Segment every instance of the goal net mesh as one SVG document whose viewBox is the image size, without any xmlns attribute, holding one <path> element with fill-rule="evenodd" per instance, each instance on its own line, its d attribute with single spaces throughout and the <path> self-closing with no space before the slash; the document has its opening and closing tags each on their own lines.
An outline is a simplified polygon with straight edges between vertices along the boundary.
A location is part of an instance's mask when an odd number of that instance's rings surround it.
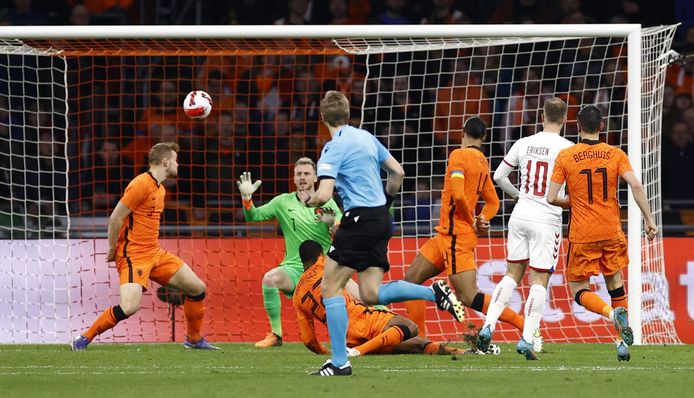
<svg viewBox="0 0 694 398">
<path fill-rule="evenodd" d="M 209 286 L 204 333 L 215 341 L 255 341 L 269 330 L 260 287 L 263 273 L 280 263 L 285 247 L 275 223 L 245 224 L 235 181 L 244 170 L 264 182 L 254 198 L 256 206 L 267 202 L 276 194 L 293 191 L 292 165 L 302 155 L 316 159 L 329 134 L 319 121 L 318 106 L 324 90 L 337 89 L 347 94 L 352 106 L 351 123 L 373 132 L 405 167 L 406 179 L 394 208 L 397 233 L 390 246 L 391 279 L 399 279 L 438 221 L 440 192 L 449 151 L 460 146 L 462 123 L 469 116 L 481 114 L 491 129 L 484 149 L 494 170 L 514 141 L 541 129 L 539 115 L 544 99 L 558 95 L 570 105 L 564 135 L 576 141 L 575 117 L 581 104 L 598 104 L 607 116 L 606 142 L 626 149 L 627 84 L 627 47 L 625 38 L 508 38 L 453 39 L 225 40 L 5 40 L 0 43 L 0 159 L 0 219 L 0 311 L 7 315 L 0 324 L 0 342 L 61 342 L 90 325 L 102 310 L 117 303 L 118 277 L 114 265 L 105 263 L 107 218 L 130 179 L 146 169 L 146 152 L 155 141 L 172 140 L 180 144 L 178 179 L 167 182 L 166 210 L 162 222 L 162 246 L 183 258 Z M 660 224 L 660 120 L 665 64 L 674 31 L 672 27 L 643 29 L 642 72 L 642 164 L 649 199 Z M 565 278 L 563 256 L 551 280 L 542 329 L 546 341 L 611 341 L 612 326 L 573 303 Z M 672 322 L 660 239 L 642 244 L 643 336 L 647 343 L 678 343 Z M 167 341 L 184 335 L 181 310 L 158 299 L 154 282 L 138 313 L 100 337 L 100 341 Z M 477 250 L 479 290 L 490 293 L 505 271 L 504 233 L 514 203 L 499 193 L 503 201 L 489 237 L 482 237 Z M 195 123 L 182 114 L 181 101 L 187 92 L 196 89 L 207 90 L 215 101 L 212 117 Z M 469 325 L 458 324 L 431 307 L 427 314 L 427 335 L 434 340 L 461 340 Z M 282 299 L 285 340 L 298 340 L 290 301 Z M 515 341 L 519 335 L 510 326 L 500 324 L 495 339 Z M 527 282 L 512 297 L 511 307 L 520 312 L 527 292 Z M 610 302 L 603 280 L 594 279 L 595 289 Z M 479 326 L 480 315 L 468 309 L 468 318 Z M 622 186 L 619 199 L 626 208 L 627 190 Z M 395 310 L 404 314 L 404 305 L 393 305 Z"/>
</svg>

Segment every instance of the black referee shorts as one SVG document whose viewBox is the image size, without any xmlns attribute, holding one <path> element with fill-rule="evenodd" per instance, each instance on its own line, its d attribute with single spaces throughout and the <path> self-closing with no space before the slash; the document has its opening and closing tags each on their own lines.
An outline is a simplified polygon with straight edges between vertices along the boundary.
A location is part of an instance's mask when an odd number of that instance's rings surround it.
<svg viewBox="0 0 694 398">
<path fill-rule="evenodd" d="M 359 272 L 371 267 L 379 267 L 388 272 L 390 266 L 387 255 L 387 248 L 389 240 L 392 236 L 393 226 L 392 219 L 385 206 L 371 208 L 355 208 L 345 212 L 327 255 L 340 265 L 352 268 Z"/>
</svg>

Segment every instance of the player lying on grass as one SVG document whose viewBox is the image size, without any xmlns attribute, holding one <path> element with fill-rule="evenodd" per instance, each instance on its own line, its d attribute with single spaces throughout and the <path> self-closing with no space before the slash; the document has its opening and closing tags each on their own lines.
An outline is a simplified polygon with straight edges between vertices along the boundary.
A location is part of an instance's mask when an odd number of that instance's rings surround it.
<svg viewBox="0 0 694 398">
<path fill-rule="evenodd" d="M 348 316 L 347 343 L 349 356 L 372 354 L 415 353 L 446 355 L 464 354 L 464 350 L 417 337 L 417 327 L 411 320 L 388 311 L 367 306 L 356 299 L 353 294 L 358 296 L 358 288 L 353 280 L 349 280 L 344 295 Z M 312 240 L 306 240 L 298 248 L 305 271 L 297 284 L 293 300 L 302 341 L 308 349 L 317 354 L 328 354 L 328 349 L 318 342 L 315 332 L 314 319 L 326 324 L 326 313 L 321 294 L 321 285 L 324 269 L 324 258 L 321 244 Z"/>
</svg>

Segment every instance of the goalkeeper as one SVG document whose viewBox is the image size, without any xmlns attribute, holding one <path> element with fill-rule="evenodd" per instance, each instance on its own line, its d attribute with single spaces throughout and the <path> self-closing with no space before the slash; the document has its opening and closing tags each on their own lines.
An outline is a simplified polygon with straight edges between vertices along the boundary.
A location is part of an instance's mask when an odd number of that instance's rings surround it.
<svg viewBox="0 0 694 398">
<path fill-rule="evenodd" d="M 294 182 L 298 191 L 279 195 L 264 205 L 256 208 L 252 201 L 252 194 L 259 188 L 261 181 L 252 182 L 250 172 L 244 172 L 237 183 L 242 197 L 244 215 L 247 222 L 257 222 L 275 220 L 279 222 L 285 241 L 285 256 L 280 265 L 265 273 L 262 284 L 264 306 L 270 322 L 271 330 L 264 339 L 255 343 L 256 347 L 265 348 L 282 345 L 281 305 L 279 293 L 280 289 L 287 297 L 292 298 L 295 287 L 303 272 L 303 267 L 299 254 L 299 245 L 306 240 L 314 240 L 322 246 L 325 253 L 331 244 L 331 228 L 340 220 L 342 215 L 335 201 L 331 199 L 321 208 L 310 208 L 303 205 L 297 193 L 304 191 L 314 194 L 314 186 L 317 181 L 316 165 L 310 158 L 302 157 L 294 165 Z"/>
</svg>

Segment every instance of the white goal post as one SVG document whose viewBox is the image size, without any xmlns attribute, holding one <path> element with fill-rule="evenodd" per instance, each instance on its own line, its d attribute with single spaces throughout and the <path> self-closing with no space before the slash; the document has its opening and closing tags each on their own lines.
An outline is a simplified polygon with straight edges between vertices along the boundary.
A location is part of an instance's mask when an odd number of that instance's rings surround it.
<svg viewBox="0 0 694 398">
<path fill-rule="evenodd" d="M 597 46 L 607 46 L 621 39 L 626 45 L 625 54 L 615 55 L 616 62 L 626 61 L 628 81 L 626 88 L 625 116 L 629 158 L 635 171 L 643 180 L 652 210 L 662 232 L 660 173 L 661 111 L 667 53 L 672 43 L 675 26 L 644 28 L 637 24 L 596 24 L 592 25 L 497 25 L 311 26 L 76 26 L 0 27 L 0 55 L 64 57 L 66 43 L 83 43 L 81 51 L 70 47 L 69 56 L 90 56 L 90 44 L 104 42 L 167 43 L 172 46 L 189 41 L 201 57 L 207 55 L 208 43 L 216 41 L 221 44 L 247 40 L 266 48 L 264 53 L 271 54 L 294 41 L 311 40 L 331 48 L 332 52 L 367 56 L 365 82 L 379 77 L 369 68 L 385 66 L 384 54 L 426 54 L 426 61 L 454 64 L 459 55 L 468 66 L 485 58 L 487 49 L 492 48 L 509 57 L 517 46 L 531 45 L 530 55 L 549 50 L 535 44 L 550 42 L 568 43 L 588 38 Z M 643 239 L 642 217 L 630 193 L 628 199 L 628 235 L 630 263 L 628 269 L 629 316 L 636 344 L 657 343 L 679 343 L 670 311 L 661 232 L 653 243 Z M 29 236 L 0 243 L 0 259 L 3 264 L 59 261 L 62 281 L 56 282 L 66 295 L 41 296 L 41 300 L 57 300 L 47 306 L 56 309 L 52 319 L 41 310 L 38 325 L 51 331 L 45 341 L 60 341 L 93 319 L 95 310 L 86 308 L 77 294 L 85 294 L 71 275 L 101 266 L 84 251 L 84 247 L 101 247 L 102 242 L 70 241 L 68 213 L 67 236 L 56 234 L 41 240 L 42 251 L 47 244 L 57 248 L 58 259 L 55 254 L 39 261 L 25 253 L 34 246 Z M 0 343 L 42 340 L 20 330 L 36 323 L 16 319 L 9 323 L 0 322 Z M 364 112 L 378 112 L 383 94 L 396 95 L 395 88 L 364 83 L 363 97 L 373 96 L 375 105 L 362 104 L 362 123 L 366 123 Z M 31 289 L 19 283 L 17 273 L 0 265 L 0 289 Z M 0 313 L 17 307 L 17 300 L 33 301 L 31 294 L 17 294 L 9 299 L 0 297 Z M 65 91 L 56 90 L 49 100 L 67 102 L 67 62 L 64 63 L 63 80 L 55 82 Z M 438 175 L 416 172 L 411 182 L 424 180 L 433 192 Z M 22 270 L 22 279 L 51 277 L 51 271 L 44 271 Z M 406 232 L 405 221 L 398 223 L 403 238 L 427 238 L 422 232 Z M 389 66 L 411 70 L 411 60 L 398 58 Z M 513 65 L 508 87 L 518 83 L 514 76 L 521 70 Z M 493 128 L 501 128 L 495 124 L 503 112 L 494 111 L 490 115 Z M 494 145 L 505 149 L 514 136 L 510 135 Z M 599 333 L 594 340 L 568 336 L 565 341 L 598 341 L 601 337 Z M 557 67 L 573 71 L 571 61 L 562 61 Z M 401 202 L 398 211 L 402 221 L 408 206 Z M 410 254 L 403 254 L 401 267 L 406 267 Z M 503 207 L 500 216 L 503 221 L 511 212 Z M 64 112 L 66 120 L 69 109 L 65 106 L 55 112 Z M 504 220 L 496 231 L 502 234 L 506 224 Z M 482 75 L 499 72 L 484 68 Z M 374 116 L 373 126 L 379 126 L 378 116 Z M 110 49 L 110 54 L 118 55 L 118 49 Z M 216 46 L 214 54 L 225 53 Z M 139 47 L 139 54 L 146 56 L 146 51 Z M 511 93 L 502 99 L 510 103 Z M 153 47 L 150 56 L 159 55 Z M 415 196 L 416 189 L 405 192 Z M 600 80 L 599 71 L 593 77 Z M 417 158 L 414 163 L 427 161 Z M 447 51 L 456 51 L 453 57 Z M 428 151 L 429 147 L 416 148 Z"/>
</svg>

